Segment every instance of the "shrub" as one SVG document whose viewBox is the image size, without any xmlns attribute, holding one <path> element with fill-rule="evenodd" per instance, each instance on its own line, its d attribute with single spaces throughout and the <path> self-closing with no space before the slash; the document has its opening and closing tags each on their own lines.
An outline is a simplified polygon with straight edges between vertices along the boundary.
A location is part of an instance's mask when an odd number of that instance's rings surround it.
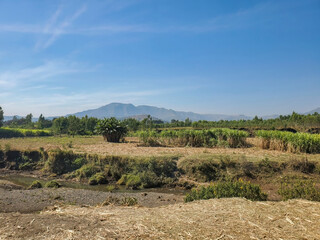
<svg viewBox="0 0 320 240">
<path fill-rule="evenodd" d="M 48 182 L 45 184 L 46 189 L 47 188 L 57 188 L 61 187 L 61 184 L 54 180 L 52 180 Z"/>
<path fill-rule="evenodd" d="M 187 194 L 184 200 L 187 202 L 203 199 L 219 198 L 223 198 L 242 197 L 251 200 L 260 201 L 264 201 L 267 199 L 267 195 L 261 191 L 260 186 L 247 182 L 243 181 L 241 180 L 233 181 L 219 182 L 215 184 L 211 185 L 207 187 L 201 187 L 197 189 L 192 189 L 191 193 Z"/>
<path fill-rule="evenodd" d="M 127 126 L 122 122 L 113 117 L 108 119 L 106 118 L 103 120 L 98 121 L 96 128 L 96 131 L 98 134 L 102 134 L 103 138 L 109 142 L 120 142 L 120 140 L 124 137 L 127 132 Z"/>
<path fill-rule="evenodd" d="M 105 184 L 109 183 L 108 182 L 108 181 L 105 175 L 104 174 L 99 172 L 100 173 L 97 173 L 89 179 L 89 185 Z"/>
<path fill-rule="evenodd" d="M 42 187 L 42 185 L 40 181 L 36 180 L 35 182 L 34 180 L 28 188 L 29 189 L 43 188 Z"/>
<path fill-rule="evenodd" d="M 131 174 L 126 174 L 121 177 L 121 178 L 117 183 L 120 185 L 126 185 L 127 188 L 137 189 L 141 187 L 142 183 L 141 179 L 139 175 Z"/>
<path fill-rule="evenodd" d="M 282 196 L 283 200 L 293 199 L 297 198 L 310 200 L 313 201 L 320 201 L 320 188 L 317 188 L 314 183 L 310 180 L 303 180 L 299 179 L 291 180 L 287 177 L 285 177 L 281 182 L 281 186 L 279 190 L 278 189 L 278 193 Z"/>
<path fill-rule="evenodd" d="M 72 168 L 75 169 L 75 170 L 80 168 L 87 163 L 87 160 L 83 157 L 78 157 L 80 158 L 76 158 L 72 163 Z"/>
<path fill-rule="evenodd" d="M 72 171 L 73 171 L 75 166 L 73 164 L 74 161 L 77 157 L 78 156 L 71 151 L 63 151 L 59 149 L 58 150 L 52 151 L 48 153 L 47 170 L 49 170 L 51 173 L 55 173 L 59 175 Z"/>
<path fill-rule="evenodd" d="M 79 177 L 81 179 L 85 178 L 89 178 L 95 174 L 100 171 L 99 167 L 94 164 L 95 163 L 91 163 L 89 164 L 83 165 L 80 169 L 76 170 L 75 175 Z"/>
<path fill-rule="evenodd" d="M 132 197 L 127 197 L 120 199 L 116 197 L 109 196 L 102 204 L 102 206 L 115 205 L 129 206 L 133 206 L 137 204 L 138 202 L 136 198 Z"/>
<path fill-rule="evenodd" d="M 121 200 L 121 205 L 126 206 L 133 206 L 138 204 L 138 202 L 136 198 L 132 197 L 126 197 Z"/>
</svg>

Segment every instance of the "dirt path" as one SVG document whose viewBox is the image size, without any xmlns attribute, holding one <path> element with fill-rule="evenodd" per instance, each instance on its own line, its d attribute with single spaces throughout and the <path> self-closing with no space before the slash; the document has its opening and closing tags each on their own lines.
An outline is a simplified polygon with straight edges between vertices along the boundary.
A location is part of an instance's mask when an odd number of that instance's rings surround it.
<svg viewBox="0 0 320 240">
<path fill-rule="evenodd" d="M 111 206 L 101 207 L 79 207 L 75 206 L 59 207 L 36 214 L 0 213 L 0 239 L 320 239 L 320 203 L 298 200 L 293 200 L 286 202 L 253 202 L 243 199 L 235 198 L 233 199 L 216 199 L 193 202 L 187 204 L 183 203 L 152 208 Z"/>
</svg>

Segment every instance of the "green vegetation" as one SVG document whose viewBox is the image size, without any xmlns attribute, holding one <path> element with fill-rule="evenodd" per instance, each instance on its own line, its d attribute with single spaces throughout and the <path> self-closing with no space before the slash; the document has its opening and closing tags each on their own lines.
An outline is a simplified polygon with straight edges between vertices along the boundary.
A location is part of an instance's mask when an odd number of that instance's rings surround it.
<svg viewBox="0 0 320 240">
<path fill-rule="evenodd" d="M 1 106 L 0 107 L 0 129 L 3 125 L 4 115 L 4 113 Z"/>
<path fill-rule="evenodd" d="M 48 182 L 45 184 L 46 189 L 47 188 L 60 188 L 61 186 L 61 184 L 54 180 L 52 180 Z"/>
<path fill-rule="evenodd" d="M 131 206 L 137 205 L 138 203 L 137 199 L 133 197 L 129 197 L 119 198 L 111 196 L 110 195 L 102 204 L 102 206 L 114 205 Z"/>
<path fill-rule="evenodd" d="M 318 134 L 296 133 L 276 131 L 267 131 L 261 130 L 256 132 L 256 136 L 262 140 L 261 147 L 265 149 L 270 149 L 284 151 L 292 152 L 313 153 L 320 153 L 320 135 Z"/>
<path fill-rule="evenodd" d="M 27 188 L 30 189 L 42 188 L 42 185 L 40 181 L 33 181 L 29 187 Z"/>
<path fill-rule="evenodd" d="M 98 172 L 100 173 L 97 173 L 90 178 L 88 183 L 90 184 L 88 185 L 106 184 L 108 183 L 107 177 L 104 173 Z"/>
<path fill-rule="evenodd" d="M 154 131 L 141 131 L 137 133 L 144 145 L 151 146 L 157 146 L 161 145 L 166 146 L 179 146 L 202 147 L 208 147 L 223 146 L 235 148 L 238 147 L 243 147 L 247 146 L 246 139 L 249 135 L 247 132 L 243 131 L 227 129 L 212 129 L 208 130 L 165 130 L 160 132 Z"/>
<path fill-rule="evenodd" d="M 0 138 L 8 138 L 27 137 L 32 137 L 47 136 L 51 136 L 53 135 L 51 131 L 49 130 L 45 130 L 27 129 L 22 129 L 16 128 L 12 129 L 8 128 L 0 128 Z"/>
<path fill-rule="evenodd" d="M 98 121 L 96 128 L 96 132 L 99 134 L 101 134 L 104 138 L 106 140 L 109 142 L 120 142 L 120 140 L 124 137 L 127 132 L 127 127 L 124 123 L 120 121 L 115 118 L 110 118 L 108 119 L 106 118 L 103 120 Z"/>
<path fill-rule="evenodd" d="M 240 179 L 240 180 L 220 182 L 214 184 L 207 187 L 201 187 L 197 189 L 192 189 L 191 193 L 187 194 L 185 198 L 185 202 L 189 202 L 197 200 L 205 199 L 218 198 L 223 198 L 242 197 L 250 200 L 259 201 L 264 201 L 267 199 L 267 195 L 261 191 L 260 186 L 244 181 Z"/>
<path fill-rule="evenodd" d="M 282 196 L 283 200 L 293 199 L 297 198 L 310 200 L 313 201 L 320 201 L 320 188 L 315 185 L 312 180 L 291 179 L 288 177 L 284 177 L 281 182 L 281 186 L 278 192 L 281 196 Z"/>
</svg>

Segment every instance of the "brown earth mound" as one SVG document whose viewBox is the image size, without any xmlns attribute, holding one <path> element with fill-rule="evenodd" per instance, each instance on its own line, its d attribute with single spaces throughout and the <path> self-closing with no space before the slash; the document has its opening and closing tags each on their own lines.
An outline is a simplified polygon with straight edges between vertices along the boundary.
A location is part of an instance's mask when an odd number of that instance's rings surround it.
<svg viewBox="0 0 320 240">
<path fill-rule="evenodd" d="M 2 213 L 0 217 L 0 239 L 320 239 L 320 203 L 301 200 L 293 200 L 285 202 L 252 202 L 244 199 L 235 198 L 231 199 L 216 199 L 193 202 L 185 204 L 177 204 L 153 208 L 112 206 L 100 207 L 78 207 L 74 206 L 58 207 L 36 214 Z"/>
</svg>

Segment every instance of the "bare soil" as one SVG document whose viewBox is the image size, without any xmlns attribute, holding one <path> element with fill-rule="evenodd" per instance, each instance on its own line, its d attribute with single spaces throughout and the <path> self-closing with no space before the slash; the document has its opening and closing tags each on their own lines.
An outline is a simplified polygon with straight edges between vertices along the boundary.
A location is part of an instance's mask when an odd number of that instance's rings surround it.
<svg viewBox="0 0 320 240">
<path fill-rule="evenodd" d="M 95 206 L 100 204 L 110 197 L 121 199 L 128 197 L 136 198 L 140 206 L 153 207 L 173 204 L 179 202 L 183 202 L 183 195 L 149 192 L 135 192 L 131 193 L 113 192 L 115 193 L 77 189 L 64 188 L 54 189 L 49 189 L 45 188 L 28 190 L 9 190 L 0 188 L 0 212 L 17 212 L 26 213 L 40 211 L 47 207 L 57 204 L 76 205 L 81 206 L 85 205 L 90 206 Z"/>
<path fill-rule="evenodd" d="M 4 213 L 0 214 L 0 239 L 247 239 L 320 239 L 320 203 L 301 200 L 292 200 L 285 202 L 252 202 L 248 200 L 237 198 L 229 199 L 215 199 L 169 205 L 152 208 L 142 207 L 125 207 L 117 206 L 93 207 L 65 206 L 58 206 L 43 211 L 39 214 Z"/>
</svg>

